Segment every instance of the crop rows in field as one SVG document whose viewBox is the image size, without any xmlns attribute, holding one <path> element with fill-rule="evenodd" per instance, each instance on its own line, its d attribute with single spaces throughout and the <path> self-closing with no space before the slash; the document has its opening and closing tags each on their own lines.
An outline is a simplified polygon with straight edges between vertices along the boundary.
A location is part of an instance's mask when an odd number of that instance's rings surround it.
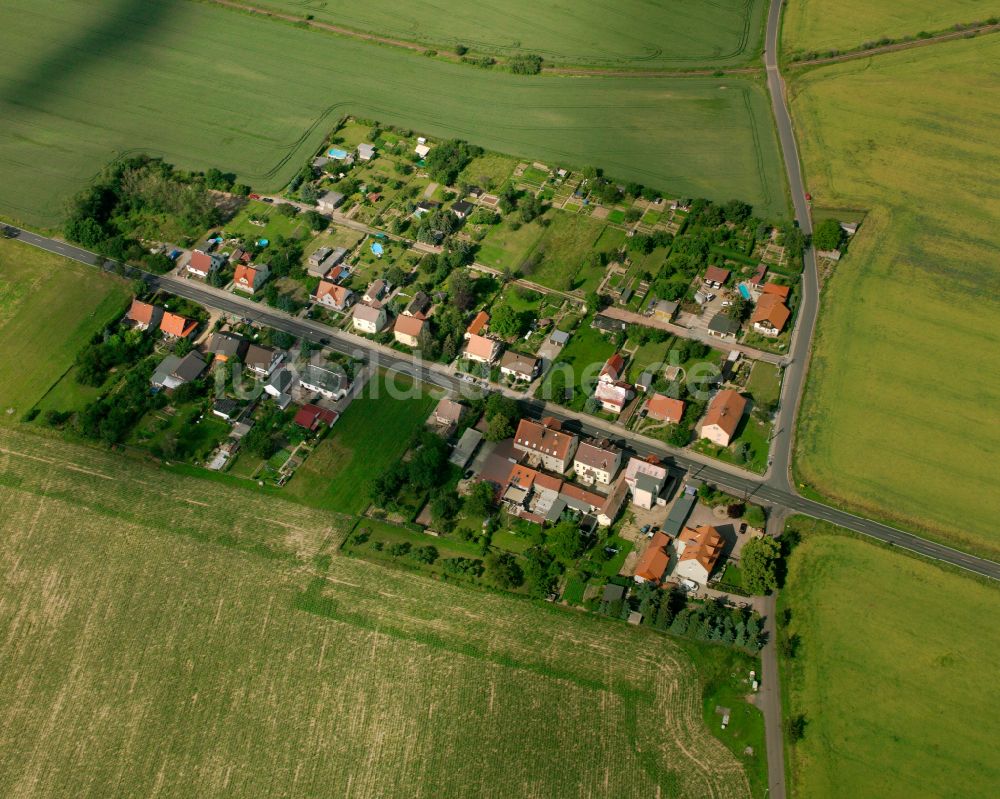
<svg viewBox="0 0 1000 799">
<path fill-rule="evenodd" d="M 714 67 L 748 62 L 761 50 L 762 17 L 767 4 L 759 0 L 668 0 L 662 3 L 645 0 L 597 0 L 574 6 L 572 14 L 557 0 L 511 0 L 498 4 L 468 4 L 459 0 L 400 2 L 372 4 L 359 0 L 331 3 L 320 0 L 267 0 L 253 5 L 304 16 L 309 15 L 316 20 L 368 34 L 451 49 L 460 44 L 482 53 L 503 57 L 520 53 L 535 53 L 554 63 L 619 67 L 656 68 Z"/>
<path fill-rule="evenodd" d="M 0 213 L 35 224 L 58 225 L 65 202 L 110 160 L 127 152 L 147 151 L 185 168 L 221 167 L 260 189 L 279 189 L 296 173 L 340 116 L 350 112 L 442 137 L 461 137 L 496 151 L 568 166 L 598 165 L 611 175 L 687 196 L 748 200 L 763 217 L 785 213 L 783 181 L 766 93 L 756 82 L 736 77 L 667 79 L 523 77 L 437 61 L 400 50 L 301 29 L 198 3 L 124 4 L 113 10 L 61 0 L 15 0 L 0 31 L 0 116 L 9 135 L 0 140 Z"/>
<path fill-rule="evenodd" d="M 344 532 L 342 518 L 120 460 L 117 456 L 8 429 L 0 433 L 0 512 L 4 521 L 0 557 L 6 589 L 0 600 L 0 637 L 5 667 L 0 677 L 0 792 L 16 799 L 66 792 L 76 795 L 255 796 L 349 795 L 358 797 L 537 796 L 748 796 L 747 780 L 738 764 L 701 722 L 700 690 L 691 662 L 667 638 L 600 620 L 393 572 L 330 553 Z M 287 557 L 267 557 L 247 546 L 217 546 L 218 535 L 228 530 L 236 542 L 264 544 Z"/>
</svg>

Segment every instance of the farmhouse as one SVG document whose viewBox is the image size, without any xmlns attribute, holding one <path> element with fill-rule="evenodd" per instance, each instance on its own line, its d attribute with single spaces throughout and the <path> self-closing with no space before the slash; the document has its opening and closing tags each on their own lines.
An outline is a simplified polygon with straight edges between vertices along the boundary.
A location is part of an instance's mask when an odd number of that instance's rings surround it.
<svg viewBox="0 0 1000 799">
<path fill-rule="evenodd" d="M 514 439 L 514 449 L 525 454 L 530 465 L 539 465 L 548 470 L 560 474 L 565 473 L 569 468 L 578 444 L 577 436 L 561 431 L 561 425 L 557 420 L 549 418 L 540 423 L 525 419 L 520 420 Z"/>
<path fill-rule="evenodd" d="M 395 340 L 403 345 L 415 348 L 419 346 L 419 338 L 424 329 L 426 323 L 423 318 L 404 315 L 397 316 L 393 330 Z"/>
<path fill-rule="evenodd" d="M 705 274 L 704 279 L 705 284 L 716 289 L 720 289 L 728 280 L 730 276 L 730 270 L 713 265 L 708 267 Z"/>
<path fill-rule="evenodd" d="M 678 552 L 678 559 L 675 571 L 677 577 L 689 579 L 701 585 L 706 584 L 724 549 L 724 541 L 718 530 L 712 526 L 700 526 L 696 528 L 687 527 L 677 538 L 676 545 Z"/>
<path fill-rule="evenodd" d="M 465 348 L 463 351 L 463 357 L 470 360 L 489 364 L 494 362 L 500 353 L 501 347 L 501 342 L 479 335 L 470 335 Z"/>
<path fill-rule="evenodd" d="M 158 306 L 143 302 L 137 299 L 133 299 L 132 303 L 126 315 L 126 319 L 133 324 L 134 328 L 143 331 L 153 327 L 158 327 L 163 315 L 163 309 Z"/>
<path fill-rule="evenodd" d="M 338 369 L 330 369 L 311 363 L 305 365 L 301 370 L 299 376 L 299 382 L 302 388 L 320 395 L 330 400 L 338 400 L 346 396 L 350 383 L 346 373 Z"/>
<path fill-rule="evenodd" d="M 201 278 L 206 278 L 213 272 L 225 263 L 225 259 L 219 254 L 208 254 L 201 250 L 194 250 L 191 255 L 186 268 L 189 273 Z"/>
<path fill-rule="evenodd" d="M 375 334 L 381 331 L 385 326 L 387 322 L 387 314 L 385 308 L 380 305 L 376 306 L 360 304 L 355 306 L 352 318 L 352 323 L 355 329 L 368 334 Z"/>
<path fill-rule="evenodd" d="M 210 338 L 206 348 L 208 352 L 214 354 L 216 361 L 222 362 L 241 359 L 244 355 L 248 346 L 247 340 L 236 334 L 225 332 L 216 332 Z"/>
<path fill-rule="evenodd" d="M 623 452 L 606 441 L 586 441 L 579 444 L 573 462 L 573 469 L 577 479 L 581 482 L 588 485 L 596 483 L 603 485 L 610 485 L 620 466 Z"/>
<path fill-rule="evenodd" d="M 465 220 L 474 209 L 473 204 L 464 200 L 460 200 L 454 203 L 451 210 L 458 219 Z"/>
<path fill-rule="evenodd" d="M 205 361 L 198 352 L 192 351 L 183 357 L 168 355 L 158 365 L 151 378 L 151 386 L 170 390 L 195 380 L 207 369 Z"/>
<path fill-rule="evenodd" d="M 718 392 L 709 404 L 706 414 L 701 423 L 698 430 L 699 437 L 706 439 L 719 446 L 725 447 L 729 445 L 739 425 L 746 407 L 747 401 L 737 391 L 730 389 L 725 389 Z"/>
<path fill-rule="evenodd" d="M 269 276 L 269 268 L 267 264 L 251 265 L 241 265 L 236 267 L 233 283 L 233 289 L 249 293 L 253 293 L 262 286 Z"/>
<path fill-rule="evenodd" d="M 632 457 L 627 465 L 625 473 L 625 481 L 628 485 L 632 493 L 633 503 L 645 509 L 651 509 L 654 504 L 665 504 L 659 497 L 666 484 L 668 476 L 667 469 L 661 465 L 651 456 L 649 460 Z"/>
<path fill-rule="evenodd" d="M 534 379 L 538 371 L 539 365 L 538 359 L 508 350 L 503 356 L 500 362 L 500 370 L 502 374 L 511 378 L 528 382 Z"/>
<path fill-rule="evenodd" d="M 334 191 L 328 191 L 318 199 L 317 206 L 319 211 L 329 213 L 334 211 L 344 200 L 344 194 Z"/>
<path fill-rule="evenodd" d="M 490 319 L 490 315 L 484 310 L 478 313 L 469 324 L 463 338 L 469 339 L 473 335 L 482 335 L 488 330 L 488 326 Z"/>
<path fill-rule="evenodd" d="M 373 159 L 376 153 L 376 149 L 375 146 L 369 143 L 360 143 L 357 148 L 357 153 L 359 160 L 367 162 Z"/>
<path fill-rule="evenodd" d="M 750 320 L 754 330 L 762 335 L 770 337 L 778 336 L 784 328 L 791 314 L 788 308 L 779 295 L 771 293 L 763 293 L 759 299 Z"/>
<path fill-rule="evenodd" d="M 279 350 L 250 343 L 247 348 L 244 363 L 246 368 L 261 377 L 268 377 L 283 358 L 283 353 Z"/>
<path fill-rule="evenodd" d="M 661 583 L 668 569 L 670 562 L 670 555 L 669 551 L 670 537 L 659 530 L 654 536 L 638 561 L 636 565 L 634 576 L 635 582 L 657 584 Z"/>
<path fill-rule="evenodd" d="M 647 418 L 657 421 L 675 424 L 680 422 L 683 416 L 685 403 L 681 400 L 657 393 L 648 398 L 645 405 Z"/>
<path fill-rule="evenodd" d="M 325 280 L 321 280 L 313 297 L 313 301 L 339 312 L 345 311 L 350 305 L 353 300 L 354 296 L 353 292 L 345 287 Z"/>
<path fill-rule="evenodd" d="M 180 315 L 168 312 L 164 312 L 160 324 L 160 330 L 166 338 L 178 338 L 182 339 L 187 338 L 194 332 L 197 327 L 197 322 Z"/>
</svg>

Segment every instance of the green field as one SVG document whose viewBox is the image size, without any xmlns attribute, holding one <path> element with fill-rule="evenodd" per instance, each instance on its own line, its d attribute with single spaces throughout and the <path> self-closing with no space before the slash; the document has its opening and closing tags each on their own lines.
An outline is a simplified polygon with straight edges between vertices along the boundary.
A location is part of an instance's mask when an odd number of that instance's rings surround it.
<svg viewBox="0 0 1000 799">
<path fill-rule="evenodd" d="M 576 410 L 582 410 L 587 398 L 593 393 L 593 387 L 604 363 L 615 351 L 613 343 L 598 330 L 590 326 L 589 316 L 574 332 L 536 392 L 537 397 L 551 400 L 560 404 L 566 404 Z M 574 388 L 574 395 L 571 402 L 565 403 L 562 396 L 555 396 L 560 379 L 557 374 L 566 376 L 565 384 L 567 388 Z"/>
<path fill-rule="evenodd" d="M 945 30 L 955 24 L 976 22 L 997 15 L 998 7 L 995 0 L 886 0 L 800 0 L 787 4 L 783 19 L 782 42 L 784 51 L 790 53 L 852 48 L 884 38 L 895 39 L 920 33 Z"/>
<path fill-rule="evenodd" d="M 90 337 L 124 310 L 130 295 L 126 281 L 98 273 L 95 269 L 8 239 L 0 239 L 0 349 L 3 353 L 0 364 L 0 420 L 15 421 L 36 404 L 73 364 L 77 353 Z M 73 402 L 91 397 L 88 389 L 67 383 L 60 395 Z"/>
<path fill-rule="evenodd" d="M 996 233 L 1000 225 L 1000 192 L 995 171 L 983 166 L 1000 161 L 1000 101 L 1000 48 L 1000 37 L 988 36 L 813 70 L 792 81 L 793 107 L 811 194 L 818 205 L 871 208 L 863 227 L 825 289 L 814 352 L 797 435 L 796 477 L 834 500 L 891 519 L 994 558 L 1000 555 L 1000 471 L 987 466 L 1000 460 L 1000 431 L 996 410 L 1000 401 L 1000 372 L 990 366 L 1000 348 L 1000 269 L 996 257 Z"/>
<path fill-rule="evenodd" d="M 152 4 L 124 0 L 114 8 L 59 0 L 12 0 L 0 30 L 0 113 L 6 134 L 0 142 L 0 213 L 33 224 L 55 226 L 63 215 L 64 202 L 119 153 L 147 151 L 185 168 L 219 167 L 233 172 L 260 191 L 281 188 L 300 168 L 342 116 L 350 112 L 442 137 L 460 136 L 491 150 L 572 166 L 596 165 L 620 180 L 633 180 L 683 195 L 746 199 L 764 216 L 786 214 L 784 184 L 767 96 L 759 84 L 743 78 L 554 78 L 512 75 L 445 63 L 407 52 L 275 23 L 205 4 L 171 0 Z"/>
<path fill-rule="evenodd" d="M 611 796 L 750 797 L 750 786 L 738 760 L 703 724 L 702 684 L 733 653 L 721 647 L 682 648 L 664 635 L 579 613 L 443 583 L 335 554 L 349 523 L 346 518 L 215 483 L 174 475 L 116 454 L 7 429 L 0 432 L 0 551 L 5 589 L 0 609 L 0 713 L 6 740 L 0 751 L 0 786 L 10 799 L 59 796 L 260 797 L 410 797 Z"/>
<path fill-rule="evenodd" d="M 370 396 L 370 387 L 366 387 L 364 396 L 355 400 L 315 450 L 297 470 L 293 479 L 283 488 L 291 497 L 313 507 L 347 513 L 360 513 L 369 503 L 366 489 L 369 481 L 380 474 L 403 455 L 413 436 L 425 422 L 436 402 L 428 393 L 416 398 L 397 398 L 388 392 L 385 380 L 390 378 L 379 378 L 378 397 Z"/>
<path fill-rule="evenodd" d="M 549 62 L 642 69 L 732 65 L 750 62 L 760 53 L 763 16 L 767 4 L 761 0 L 669 0 L 665 2 L 597 0 L 574 6 L 571 15 L 558 0 L 509 0 L 502 4 L 471 4 L 455 0 L 373 4 L 358 0 L 334 3 L 312 0 L 265 0 L 259 5 L 302 15 L 311 14 L 316 20 L 364 32 L 451 49 L 460 43 L 480 53 L 507 56 L 525 52 L 542 55 Z"/>
<path fill-rule="evenodd" d="M 865 541 L 825 533 L 822 524 L 799 517 L 789 523 L 807 536 L 791 555 L 788 584 L 780 596 L 779 609 L 790 608 L 791 621 L 786 633 L 799 637 L 795 657 L 781 662 L 785 714 L 806 716 L 804 739 L 786 748 L 795 796 L 810 799 L 860 797 L 895 799 L 994 795 L 1000 776 L 995 744 L 1000 736 L 1000 703 L 996 689 L 996 636 L 993 624 L 1000 596 L 995 586 Z"/>
<path fill-rule="evenodd" d="M 553 210 L 548 215 L 550 222 L 543 235 L 534 248 L 534 253 L 541 255 L 541 261 L 537 268 L 524 277 L 541 285 L 563 291 L 572 290 L 583 292 L 595 290 L 604 274 L 604 267 L 584 268 L 584 260 L 592 251 L 606 223 L 591 218 Z"/>
</svg>

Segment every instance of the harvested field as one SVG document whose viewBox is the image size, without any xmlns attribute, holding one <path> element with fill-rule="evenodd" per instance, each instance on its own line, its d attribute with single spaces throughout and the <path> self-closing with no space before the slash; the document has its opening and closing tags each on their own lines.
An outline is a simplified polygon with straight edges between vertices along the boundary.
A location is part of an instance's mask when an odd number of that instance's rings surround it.
<svg viewBox="0 0 1000 799">
<path fill-rule="evenodd" d="M 174 475 L 103 452 L 8 429 L 0 431 L 0 503 L 4 529 L 0 551 L 5 590 L 0 600 L 0 738 L 0 790 L 11 799 L 57 796 L 446 797 L 749 796 L 748 780 L 734 757 L 706 729 L 694 664 L 669 638 L 589 616 L 410 576 L 405 579 L 372 564 L 332 554 L 345 532 L 347 519 L 216 484 Z"/>
</svg>

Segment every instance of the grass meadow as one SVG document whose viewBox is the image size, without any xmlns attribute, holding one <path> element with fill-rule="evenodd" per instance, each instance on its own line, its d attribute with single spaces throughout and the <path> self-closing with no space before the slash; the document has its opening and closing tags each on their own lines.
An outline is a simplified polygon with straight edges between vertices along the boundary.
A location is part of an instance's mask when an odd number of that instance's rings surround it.
<svg viewBox="0 0 1000 799">
<path fill-rule="evenodd" d="M 539 54 L 552 63 L 637 69 L 710 67 L 736 65 L 752 61 L 760 52 L 763 18 L 767 5 L 763 0 L 670 0 L 666 2 L 597 0 L 576 6 L 570 15 L 558 0 L 510 0 L 501 5 L 469 4 L 457 1 L 370 4 L 360 0 L 332 3 L 309 0 L 266 0 L 260 5 L 296 14 L 311 14 L 316 20 L 359 31 L 449 49 L 461 44 L 481 53 L 504 57 L 521 53 Z"/>
<path fill-rule="evenodd" d="M 404 454 L 415 433 L 423 426 L 437 401 L 426 392 L 415 398 L 398 398 L 391 395 L 386 388 L 387 377 L 382 376 L 380 380 L 378 397 L 365 396 L 354 400 L 347 410 L 283 489 L 290 497 L 316 508 L 357 514 L 363 511 L 369 502 L 367 484 L 374 477 L 381 474 Z"/>
<path fill-rule="evenodd" d="M 785 714 L 806 716 L 804 739 L 785 748 L 794 795 L 806 799 L 835 799 L 848 796 L 896 799 L 994 795 L 1000 776 L 995 744 L 1000 734 L 1000 702 L 995 688 L 997 637 L 994 624 L 999 593 L 995 585 L 856 538 L 828 533 L 835 528 L 798 516 L 789 522 L 805 536 L 791 556 L 787 584 L 779 598 L 779 616 L 786 607 L 792 616 L 784 634 L 797 636 L 796 655 L 781 661 Z"/>
<path fill-rule="evenodd" d="M 926 32 L 945 30 L 955 24 L 975 22 L 996 15 L 998 8 L 995 0 L 909 0 L 901 3 L 894 0 L 800 0 L 786 5 L 783 18 L 782 49 L 787 53 L 848 49 L 884 38 L 895 38 Z"/>
<path fill-rule="evenodd" d="M 431 136 L 464 138 L 491 150 L 556 164 L 602 167 L 610 175 L 682 195 L 746 199 L 764 216 L 786 214 L 786 197 L 768 99 L 760 83 L 734 76 L 680 79 L 520 76 L 443 62 L 406 51 L 280 24 L 207 4 L 173 0 L 153 4 L 132 0 L 120 0 L 111 7 L 63 0 L 11 0 L 0 28 L 0 113 L 6 134 L 0 142 L 0 214 L 29 224 L 54 227 L 64 215 L 65 202 L 114 157 L 137 150 L 159 155 L 183 168 L 220 167 L 261 191 L 280 188 L 293 176 L 343 115 L 352 113 L 411 128 Z"/>
<path fill-rule="evenodd" d="M 907 525 L 947 542 L 995 558 L 1000 554 L 1000 472 L 989 466 L 1000 461 L 1000 374 L 994 365 L 1000 346 L 1000 269 L 996 257 L 996 232 L 1000 223 L 1000 179 L 984 165 L 1000 161 L 1000 67 L 1000 38 L 990 36 L 811 70 L 791 82 L 792 104 L 811 193 L 817 205 L 871 208 L 852 246 L 825 287 L 809 379 L 800 416 L 796 456 L 796 478 L 839 503 Z"/>
<path fill-rule="evenodd" d="M 0 561 L 5 588 L 0 604 L 0 737 L 0 792 L 13 799 L 62 795 L 299 797 L 304 796 L 407 797 L 612 796 L 749 797 L 750 785 L 738 761 L 703 723 L 702 689 L 694 663 L 682 648 L 662 635 L 566 610 L 398 573 L 335 552 L 351 520 L 270 497 L 170 473 L 111 453 L 6 428 L 0 431 Z"/>
<path fill-rule="evenodd" d="M 130 296 L 128 284 L 122 279 L 99 273 L 92 268 L 12 240 L 0 238 L 0 351 L 0 421 L 17 421 L 47 393 L 72 366 L 78 352 L 91 336 L 124 310 Z M 89 398 L 89 389 L 68 382 L 62 391 L 67 399 Z"/>
</svg>

